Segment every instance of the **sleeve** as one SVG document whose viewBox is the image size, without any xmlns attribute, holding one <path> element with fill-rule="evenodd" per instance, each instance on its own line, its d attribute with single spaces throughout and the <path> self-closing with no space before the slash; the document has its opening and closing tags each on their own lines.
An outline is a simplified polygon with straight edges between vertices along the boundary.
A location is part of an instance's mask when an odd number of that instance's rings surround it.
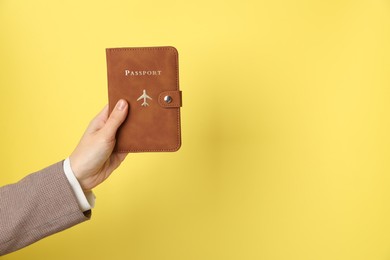
<svg viewBox="0 0 390 260">
<path fill-rule="evenodd" d="M 81 187 L 77 179 L 74 174 L 70 164 L 70 160 L 69 157 L 64 161 L 63 166 L 63 168 L 66 176 L 76 197 L 79 206 L 83 212 L 86 211 L 90 210 L 94 207 L 96 198 L 93 192 L 91 191 L 84 192 Z"/>
<path fill-rule="evenodd" d="M 65 175 L 63 167 L 63 160 L 35 173 L 29 175 L 17 183 L 5 186 L 0 188 L 0 256 L 9 253 L 24 247 L 52 234 L 56 233 L 75 225 L 90 219 L 91 210 L 84 212 L 80 209 L 75 195 Z"/>
</svg>

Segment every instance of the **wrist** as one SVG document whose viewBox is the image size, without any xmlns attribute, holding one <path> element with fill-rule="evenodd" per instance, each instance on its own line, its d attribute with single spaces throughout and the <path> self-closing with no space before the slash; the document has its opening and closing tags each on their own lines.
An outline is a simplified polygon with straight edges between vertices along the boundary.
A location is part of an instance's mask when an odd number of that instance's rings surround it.
<svg viewBox="0 0 390 260">
<path fill-rule="evenodd" d="M 72 153 L 69 157 L 69 165 L 73 173 L 73 174 L 79 183 L 84 192 L 88 191 L 89 190 L 85 188 L 84 182 L 82 176 L 83 176 L 82 171 L 79 166 L 77 162 L 78 162 L 74 155 Z"/>
<path fill-rule="evenodd" d="M 77 180 L 71 167 L 69 157 L 63 161 L 63 168 L 65 175 L 69 182 L 71 188 L 81 209 L 83 212 L 89 210 L 94 207 L 95 197 L 92 191 L 85 191 L 82 187 L 79 181 Z"/>
</svg>

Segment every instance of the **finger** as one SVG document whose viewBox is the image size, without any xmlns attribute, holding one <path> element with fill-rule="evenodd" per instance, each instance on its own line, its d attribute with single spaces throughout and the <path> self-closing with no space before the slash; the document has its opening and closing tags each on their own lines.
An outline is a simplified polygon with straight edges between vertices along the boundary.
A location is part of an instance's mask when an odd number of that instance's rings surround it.
<svg viewBox="0 0 390 260">
<path fill-rule="evenodd" d="M 116 153 L 111 155 L 111 163 L 108 171 L 111 172 L 115 170 L 124 160 L 128 154 L 129 153 Z"/>
<path fill-rule="evenodd" d="M 117 103 L 115 107 L 108 118 L 104 127 L 104 133 L 107 140 L 111 140 L 115 139 L 115 135 L 117 130 L 122 123 L 123 123 L 126 118 L 128 111 L 128 105 L 126 101 L 122 99 L 117 102 Z"/>
<path fill-rule="evenodd" d="M 123 162 L 124 158 L 125 159 L 128 154 L 129 153 L 118 153 L 117 156 L 118 160 L 119 158 L 120 163 Z"/>
<path fill-rule="evenodd" d="M 86 131 L 89 132 L 94 132 L 102 128 L 107 120 L 108 116 L 108 111 L 109 109 L 107 104 L 95 117 L 90 123 Z"/>
</svg>

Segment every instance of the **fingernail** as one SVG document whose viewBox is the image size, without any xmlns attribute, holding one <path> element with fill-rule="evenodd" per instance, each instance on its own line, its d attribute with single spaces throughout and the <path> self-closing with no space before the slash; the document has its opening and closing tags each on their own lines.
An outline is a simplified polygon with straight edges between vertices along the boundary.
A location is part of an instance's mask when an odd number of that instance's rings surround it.
<svg viewBox="0 0 390 260">
<path fill-rule="evenodd" d="M 119 110 L 124 110 L 125 106 L 126 108 L 127 103 L 123 100 L 119 100 L 119 101 L 116 106 L 116 109 Z"/>
</svg>

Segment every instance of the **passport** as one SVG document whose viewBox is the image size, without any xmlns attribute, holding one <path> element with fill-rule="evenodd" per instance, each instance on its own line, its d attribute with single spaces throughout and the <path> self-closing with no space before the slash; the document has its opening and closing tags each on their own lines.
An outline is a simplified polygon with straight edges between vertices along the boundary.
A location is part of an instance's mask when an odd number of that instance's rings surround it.
<svg viewBox="0 0 390 260">
<path fill-rule="evenodd" d="M 111 113 L 119 99 L 125 99 L 129 105 L 129 111 L 127 117 L 117 132 L 115 152 L 173 152 L 178 150 L 181 146 L 181 132 L 180 109 L 182 106 L 182 93 L 179 89 L 178 51 L 174 47 L 168 46 L 160 47 L 142 47 L 108 48 L 106 50 L 108 90 L 109 112 Z"/>
</svg>

